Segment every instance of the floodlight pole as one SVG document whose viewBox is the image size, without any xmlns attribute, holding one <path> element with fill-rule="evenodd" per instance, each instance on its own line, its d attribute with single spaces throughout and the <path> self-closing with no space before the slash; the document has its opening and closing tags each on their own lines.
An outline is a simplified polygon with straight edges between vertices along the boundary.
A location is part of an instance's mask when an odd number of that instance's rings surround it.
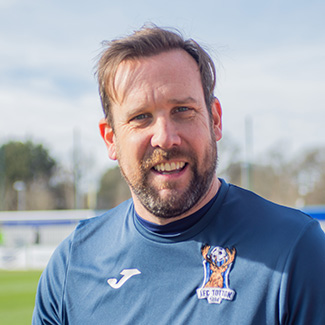
<svg viewBox="0 0 325 325">
<path fill-rule="evenodd" d="M 242 172 L 242 181 L 243 187 L 248 189 L 251 190 L 253 189 L 252 174 L 252 168 L 253 146 L 253 125 L 251 116 L 246 116 L 245 121 L 245 161 L 243 165 Z"/>
<path fill-rule="evenodd" d="M 25 210 L 26 196 L 26 186 L 24 182 L 22 181 L 17 181 L 13 183 L 13 187 L 17 192 L 17 210 L 22 211 L 20 210 Z"/>
</svg>

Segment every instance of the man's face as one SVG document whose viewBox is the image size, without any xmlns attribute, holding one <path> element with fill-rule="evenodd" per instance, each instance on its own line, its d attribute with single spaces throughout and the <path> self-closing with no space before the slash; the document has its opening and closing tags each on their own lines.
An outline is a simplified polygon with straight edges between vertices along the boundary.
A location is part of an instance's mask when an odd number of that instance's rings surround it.
<svg viewBox="0 0 325 325">
<path fill-rule="evenodd" d="M 196 205 L 207 193 L 215 176 L 215 172 L 217 156 L 216 149 L 216 140 L 221 139 L 221 110 L 218 102 L 214 103 L 212 109 L 213 113 L 210 119 L 205 102 L 198 66 L 192 57 L 182 50 L 174 50 L 150 57 L 132 61 L 123 62 L 118 68 L 115 83 L 117 94 L 117 100 L 112 106 L 112 113 L 114 124 L 114 134 L 104 137 L 105 141 L 109 143 L 109 151 L 111 159 L 118 159 L 122 173 L 130 187 L 136 206 L 140 204 L 154 216 L 162 218 L 171 218 L 184 214 Z"/>
</svg>

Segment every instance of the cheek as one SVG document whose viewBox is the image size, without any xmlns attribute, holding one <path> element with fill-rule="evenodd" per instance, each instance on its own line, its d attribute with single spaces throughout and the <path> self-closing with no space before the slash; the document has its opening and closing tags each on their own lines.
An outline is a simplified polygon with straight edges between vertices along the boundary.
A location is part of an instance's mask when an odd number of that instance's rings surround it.
<svg viewBox="0 0 325 325">
<path fill-rule="evenodd" d="M 205 127 L 204 128 L 193 130 L 189 129 L 186 133 L 184 137 L 184 138 L 189 145 L 197 154 L 205 152 L 207 147 L 212 145 L 211 144 L 212 140 L 213 142 L 211 130 L 209 128 Z"/>
<path fill-rule="evenodd" d="M 214 133 L 211 132 L 211 130 L 206 130 L 206 132 L 193 133 L 196 135 L 193 137 L 191 137 L 190 148 L 192 149 L 193 153 L 196 157 L 199 169 L 200 168 L 205 168 L 204 166 L 208 165 L 211 163 L 211 159 L 213 159 L 213 155 L 216 155 L 216 141 Z"/>
<path fill-rule="evenodd" d="M 118 141 L 118 155 L 125 165 L 135 166 L 139 165 L 145 154 L 147 150 L 148 146 L 148 142 L 145 137 L 138 134 L 129 134 L 123 137 L 123 141 Z"/>
</svg>

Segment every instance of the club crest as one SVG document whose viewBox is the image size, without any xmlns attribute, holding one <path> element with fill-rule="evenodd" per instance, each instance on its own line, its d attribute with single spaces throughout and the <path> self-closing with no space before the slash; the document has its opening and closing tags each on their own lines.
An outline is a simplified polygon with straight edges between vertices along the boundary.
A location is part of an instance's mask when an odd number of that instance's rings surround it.
<svg viewBox="0 0 325 325">
<path fill-rule="evenodd" d="M 205 245 L 200 249 L 203 257 L 204 277 L 203 283 L 201 287 L 197 289 L 197 293 L 198 299 L 207 299 L 209 303 L 213 303 L 220 304 L 224 299 L 232 301 L 235 295 L 235 291 L 229 288 L 229 274 L 236 255 L 236 249 L 234 248 L 230 249 L 217 246 L 213 247 Z"/>
</svg>

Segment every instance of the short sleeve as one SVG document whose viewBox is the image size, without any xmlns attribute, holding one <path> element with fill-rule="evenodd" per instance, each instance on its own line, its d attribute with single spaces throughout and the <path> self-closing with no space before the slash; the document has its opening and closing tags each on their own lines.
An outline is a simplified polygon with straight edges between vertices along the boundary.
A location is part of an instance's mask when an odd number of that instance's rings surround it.
<svg viewBox="0 0 325 325">
<path fill-rule="evenodd" d="M 301 233 L 296 242 L 287 260 L 286 267 L 283 274 L 283 284 L 280 295 L 280 299 L 284 308 L 282 311 L 282 320 L 281 324 L 289 324 L 300 325 L 311 324 L 315 325 L 320 324 L 325 324 L 325 235 L 318 222 L 313 219 Z"/>
<path fill-rule="evenodd" d="M 64 324 L 64 312 L 63 308 L 64 290 L 68 266 L 72 235 L 71 235 L 61 243 L 54 252 L 46 268 L 42 274 L 38 285 L 32 321 L 32 325 L 57 324 Z"/>
</svg>

